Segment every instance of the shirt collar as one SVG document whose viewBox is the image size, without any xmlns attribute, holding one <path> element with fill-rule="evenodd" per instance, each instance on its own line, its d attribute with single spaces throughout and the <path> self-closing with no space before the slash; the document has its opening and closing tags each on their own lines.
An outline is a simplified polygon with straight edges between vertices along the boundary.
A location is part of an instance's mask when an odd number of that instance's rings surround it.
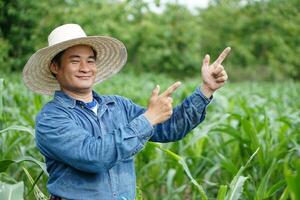
<svg viewBox="0 0 300 200">
<path fill-rule="evenodd" d="M 54 98 L 55 99 L 59 101 L 63 106 L 71 108 L 75 108 L 77 100 L 69 96 L 62 91 L 55 91 Z M 93 95 L 93 96 L 97 101 L 100 107 L 101 106 L 106 105 L 112 103 L 116 103 L 115 101 L 109 98 L 104 98 L 103 96 L 98 94 L 94 91 L 92 91 Z"/>
</svg>

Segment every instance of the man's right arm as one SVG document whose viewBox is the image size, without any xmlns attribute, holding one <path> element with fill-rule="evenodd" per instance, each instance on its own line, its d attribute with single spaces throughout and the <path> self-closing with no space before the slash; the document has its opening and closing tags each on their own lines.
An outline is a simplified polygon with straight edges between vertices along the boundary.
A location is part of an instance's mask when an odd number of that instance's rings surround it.
<svg viewBox="0 0 300 200">
<path fill-rule="evenodd" d="M 62 111 L 58 113 L 52 110 L 48 112 L 43 112 L 37 117 L 36 128 L 36 142 L 38 147 L 43 155 L 71 166 L 79 170 L 94 173 L 110 168 L 117 163 L 134 155 L 144 147 L 144 143 L 152 136 L 153 128 L 144 115 L 139 115 L 127 124 L 117 128 L 110 133 L 106 133 L 104 137 L 95 137 L 90 134 L 83 128 L 77 125 L 75 121 L 68 116 L 68 113 Z"/>
</svg>

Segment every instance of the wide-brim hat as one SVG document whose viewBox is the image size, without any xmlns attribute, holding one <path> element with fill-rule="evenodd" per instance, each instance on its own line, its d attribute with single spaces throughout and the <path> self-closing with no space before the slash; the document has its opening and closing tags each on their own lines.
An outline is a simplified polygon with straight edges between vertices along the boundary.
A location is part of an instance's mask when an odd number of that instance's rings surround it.
<svg viewBox="0 0 300 200">
<path fill-rule="evenodd" d="M 76 24 L 65 24 L 54 29 L 50 34 L 48 38 L 48 46 L 39 50 L 32 55 L 27 62 L 23 70 L 23 79 L 26 85 L 33 91 L 41 94 L 52 95 L 57 90 L 61 90 L 58 82 L 51 72 L 50 69 L 51 60 L 60 52 L 70 47 L 77 45 L 86 45 L 91 46 L 97 55 L 96 62 L 97 71 L 95 80 L 95 84 L 103 81 L 120 71 L 125 64 L 127 59 L 127 53 L 125 45 L 120 41 L 114 38 L 105 36 L 87 36 L 81 27 Z"/>
</svg>

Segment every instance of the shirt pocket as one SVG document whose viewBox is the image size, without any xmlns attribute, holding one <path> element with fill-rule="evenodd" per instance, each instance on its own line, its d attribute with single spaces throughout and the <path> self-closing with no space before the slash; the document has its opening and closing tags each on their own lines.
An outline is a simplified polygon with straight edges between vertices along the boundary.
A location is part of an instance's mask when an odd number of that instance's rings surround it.
<svg viewBox="0 0 300 200">
<path fill-rule="evenodd" d="M 114 105 L 110 105 L 112 106 L 108 106 L 107 112 L 102 116 L 103 126 L 105 126 L 106 131 L 110 133 L 114 132 L 114 130 L 127 125 L 128 123 L 126 116 L 126 114 L 124 110 L 118 106 Z"/>
</svg>

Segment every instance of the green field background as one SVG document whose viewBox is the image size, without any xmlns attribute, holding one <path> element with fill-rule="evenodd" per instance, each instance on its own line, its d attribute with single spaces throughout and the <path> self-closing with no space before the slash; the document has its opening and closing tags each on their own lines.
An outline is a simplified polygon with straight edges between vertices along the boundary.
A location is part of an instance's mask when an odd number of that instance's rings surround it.
<svg viewBox="0 0 300 200">
<path fill-rule="evenodd" d="M 158 146 L 150 142 L 136 158 L 137 180 L 138 186 L 137 191 L 143 199 L 206 199 L 216 199 L 219 192 L 223 190 L 227 191 L 227 199 L 289 199 L 291 194 L 299 196 L 299 178 L 300 168 L 299 164 L 300 120 L 300 95 L 300 84 L 296 82 L 271 83 L 255 82 L 234 83 L 228 82 L 226 86 L 216 93 L 213 100 L 207 110 L 206 120 L 196 128 L 183 140 L 179 142 L 164 144 Z M 35 147 L 34 138 L 34 118 L 41 108 L 51 97 L 45 97 L 34 94 L 25 87 L 21 80 L 21 74 L 15 74 L 4 78 L 4 83 L 1 87 L 2 104 L 1 109 L 1 132 L 0 181 L 12 184 L 23 181 L 25 185 L 24 193 L 27 199 L 34 199 L 38 195 L 48 195 L 45 187 L 47 176 L 43 171 L 43 158 Z M 152 90 L 156 84 L 160 84 L 162 90 L 175 81 L 179 80 L 184 83 L 173 96 L 175 101 L 174 106 L 191 93 L 200 83 L 200 78 L 191 79 L 187 77 L 183 79 L 175 79 L 162 75 L 145 73 L 141 74 L 134 74 L 130 72 L 120 72 L 119 74 L 103 83 L 96 86 L 95 90 L 101 94 L 116 94 L 128 97 L 140 105 L 147 106 L 147 102 Z M 36 180 L 36 187 L 31 191 L 32 185 L 28 176 Z M 249 160 L 253 154 L 253 158 Z M 24 171 L 28 171 L 28 175 Z"/>
<path fill-rule="evenodd" d="M 88 35 L 110 35 L 123 41 L 128 51 L 128 62 L 119 74 L 100 84 L 96 85 L 94 89 L 101 94 L 114 94 L 128 97 L 136 103 L 146 107 L 153 88 L 159 83 L 162 91 L 176 81 L 182 81 L 182 85 L 173 95 L 175 107 L 201 84 L 201 65 L 204 55 L 208 53 L 213 61 L 227 45 L 233 49 L 224 63 L 229 79 L 225 86 L 215 93 L 212 101 L 208 107 L 205 121 L 198 126 L 181 141 L 167 144 L 148 143 L 135 159 L 137 182 L 137 199 L 179 200 L 183 199 L 252 200 L 300 200 L 300 194 L 300 45 L 300 0 L 210 0 L 208 7 L 191 10 L 175 1 L 158 1 L 129 0 L 119 1 L 82 0 L 50 1 L 14 0 L 1 0 L 0 5 L 1 12 L 0 17 L 0 200 L 13 199 L 47 199 L 49 195 L 46 188 L 47 176 L 44 159 L 35 146 L 34 137 L 35 117 L 45 103 L 53 97 L 37 95 L 27 89 L 22 80 L 22 69 L 29 57 L 37 50 L 47 45 L 47 36 L 54 27 L 66 23 L 79 23 L 86 31 Z M 165 9 L 161 12 L 153 11 L 150 6 Z"/>
</svg>

